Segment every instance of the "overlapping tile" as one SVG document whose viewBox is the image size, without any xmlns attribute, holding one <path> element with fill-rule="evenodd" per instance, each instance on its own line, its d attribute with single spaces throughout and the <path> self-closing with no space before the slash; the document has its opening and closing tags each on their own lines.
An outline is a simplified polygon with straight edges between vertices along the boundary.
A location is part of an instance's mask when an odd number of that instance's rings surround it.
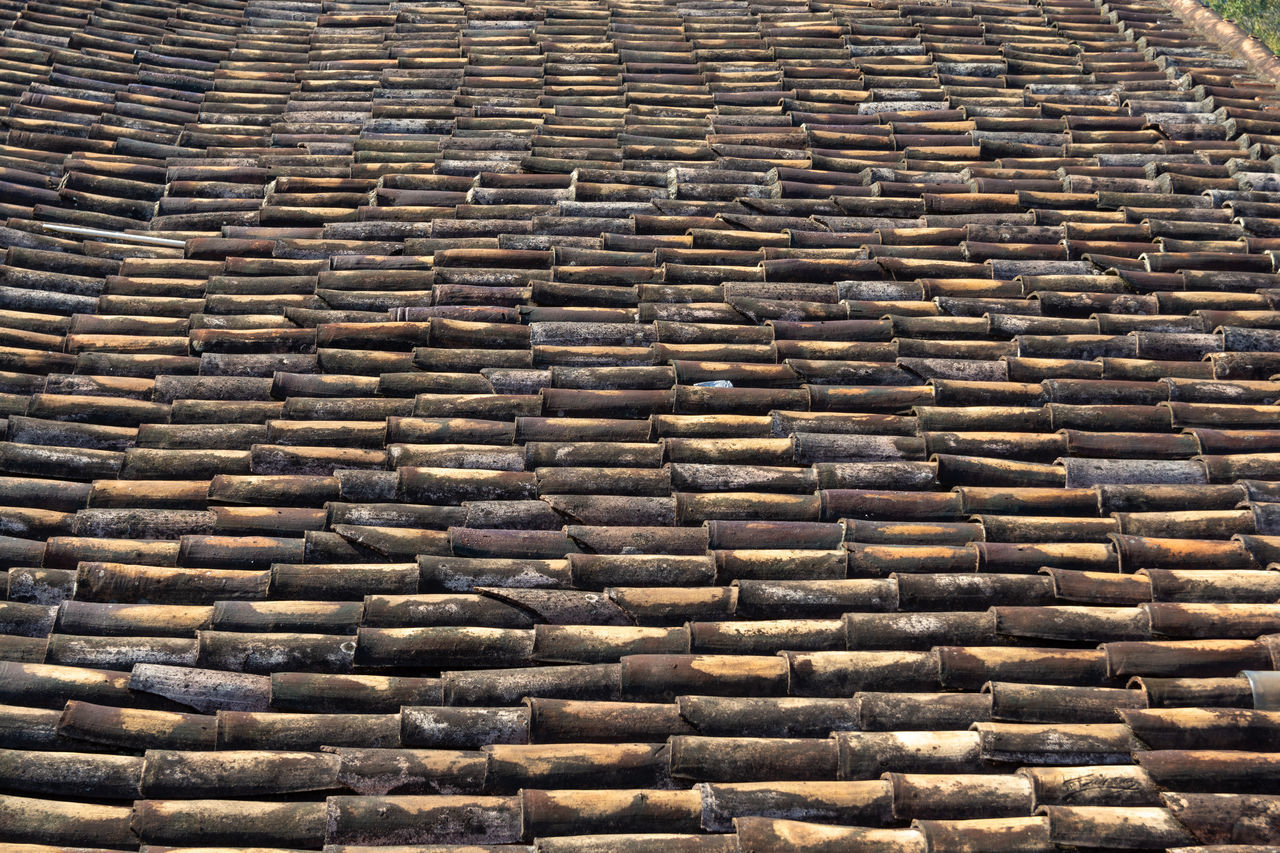
<svg viewBox="0 0 1280 853">
<path fill-rule="evenodd" d="M 1280 714 L 1280 342 L 1276 85 L 1155 2 L 796 2 L 219 0 L 203 4 L 33 1 L 3 4 L 0 317 L 0 550 L 8 576 L 0 621 L 0 839 L 18 850 L 211 848 L 610 851 L 1269 850 L 1280 841 L 1276 748 Z"/>
</svg>

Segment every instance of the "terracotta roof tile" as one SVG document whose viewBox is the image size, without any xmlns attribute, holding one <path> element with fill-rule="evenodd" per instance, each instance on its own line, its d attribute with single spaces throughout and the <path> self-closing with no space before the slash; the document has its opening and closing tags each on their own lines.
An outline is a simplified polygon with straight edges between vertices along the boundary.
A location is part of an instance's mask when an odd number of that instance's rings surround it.
<svg viewBox="0 0 1280 853">
<path fill-rule="evenodd" d="M 0 839 L 16 849 L 225 849 L 646 851 L 1186 849 L 1265 850 L 1278 839 L 1271 753 L 1280 642 L 1277 459 L 1276 91 L 1271 66 L 1159 3 L 524 3 L 382 4 L 360 0 L 223 0 L 203 5 L 3 3 L 0 174 L 0 559 L 7 592 L 0 604 Z"/>
</svg>

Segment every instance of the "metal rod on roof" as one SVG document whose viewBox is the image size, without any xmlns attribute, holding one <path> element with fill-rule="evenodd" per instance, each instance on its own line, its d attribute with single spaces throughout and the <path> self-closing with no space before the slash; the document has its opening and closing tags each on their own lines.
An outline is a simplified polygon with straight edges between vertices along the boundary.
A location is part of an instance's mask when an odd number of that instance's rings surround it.
<svg viewBox="0 0 1280 853">
<path fill-rule="evenodd" d="M 41 223 L 41 227 L 47 230 L 90 236 L 108 237 L 123 241 L 129 241 L 153 245 L 181 248 L 185 246 L 185 241 L 168 238 L 164 238 L 78 226 L 49 223 Z"/>
</svg>

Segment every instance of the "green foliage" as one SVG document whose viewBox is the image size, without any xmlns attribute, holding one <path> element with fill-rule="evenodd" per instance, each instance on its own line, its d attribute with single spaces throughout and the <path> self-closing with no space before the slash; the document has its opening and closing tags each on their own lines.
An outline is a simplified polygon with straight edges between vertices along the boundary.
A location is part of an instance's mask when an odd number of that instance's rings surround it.
<svg viewBox="0 0 1280 853">
<path fill-rule="evenodd" d="M 1262 40 L 1272 51 L 1280 52 L 1280 3 L 1275 0 L 1205 0 L 1208 7 Z"/>
</svg>

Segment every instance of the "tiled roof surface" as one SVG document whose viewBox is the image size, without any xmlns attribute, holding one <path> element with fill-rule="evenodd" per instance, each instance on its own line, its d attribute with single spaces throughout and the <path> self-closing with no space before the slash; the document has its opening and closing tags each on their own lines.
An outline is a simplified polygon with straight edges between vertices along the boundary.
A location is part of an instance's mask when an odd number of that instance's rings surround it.
<svg viewBox="0 0 1280 853">
<path fill-rule="evenodd" d="M 1280 834 L 1280 404 L 1280 98 L 1274 84 L 1152 0 L 529 0 L 203 0 L 0 0 L 0 246 L 0 567 L 0 841 L 5 851 L 208 848 L 367 851 L 1042 853 L 1059 849 L 1277 851 Z"/>
</svg>

